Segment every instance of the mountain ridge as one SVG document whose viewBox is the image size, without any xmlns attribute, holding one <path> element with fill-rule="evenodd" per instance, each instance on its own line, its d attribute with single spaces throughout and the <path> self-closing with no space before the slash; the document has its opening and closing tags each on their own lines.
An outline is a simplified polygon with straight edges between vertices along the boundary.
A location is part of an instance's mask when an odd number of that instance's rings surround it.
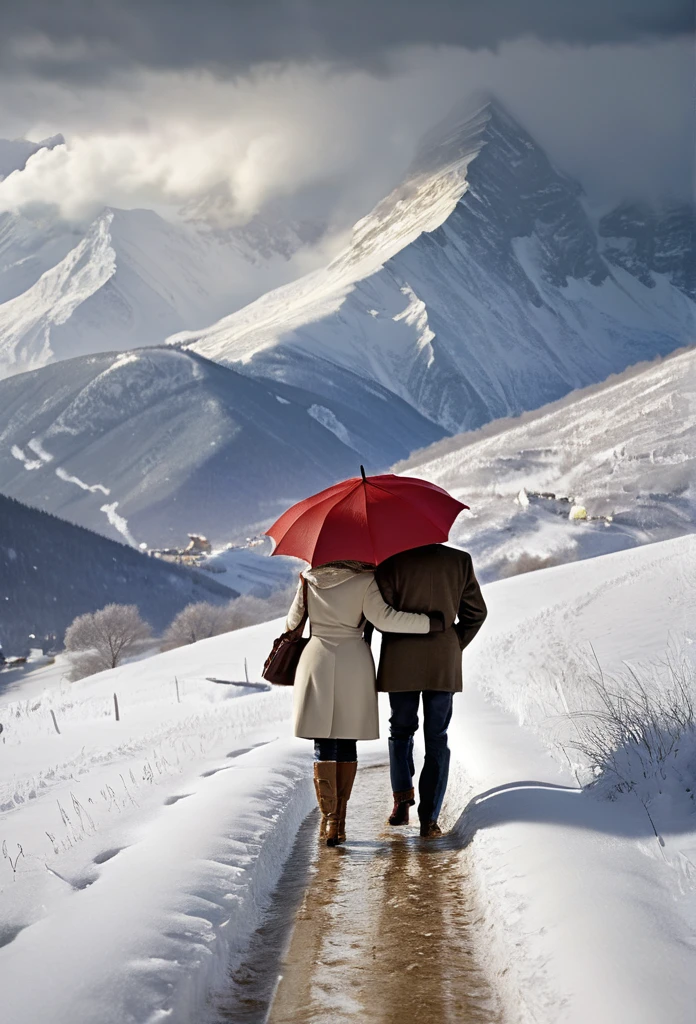
<svg viewBox="0 0 696 1024">
<path fill-rule="evenodd" d="M 557 170 L 527 132 L 497 104 L 490 103 L 459 124 L 453 165 L 445 144 L 429 178 L 414 171 L 416 184 L 398 188 L 357 225 L 350 248 L 326 269 L 269 294 L 205 330 L 180 334 L 173 340 L 252 375 L 276 378 L 321 390 L 319 375 L 306 376 L 307 359 L 320 358 L 380 382 L 450 433 L 533 408 L 638 361 L 671 351 L 691 340 L 696 323 L 696 310 L 688 291 L 675 287 L 672 276 L 654 273 L 650 290 L 630 272 L 605 260 L 598 230 L 583 206 L 581 185 Z"/>
<path fill-rule="evenodd" d="M 278 382 L 251 379 L 193 353 L 155 346 L 129 352 L 83 356 L 0 381 L 0 491 L 112 537 L 120 536 L 153 547 L 183 543 L 188 532 L 204 533 L 218 543 L 237 539 L 283 511 L 291 502 L 332 484 L 338 476 L 355 476 L 361 464 L 381 470 L 414 449 L 442 437 L 444 432 L 384 389 L 347 373 L 335 381 L 335 392 L 325 397 Z"/>
</svg>

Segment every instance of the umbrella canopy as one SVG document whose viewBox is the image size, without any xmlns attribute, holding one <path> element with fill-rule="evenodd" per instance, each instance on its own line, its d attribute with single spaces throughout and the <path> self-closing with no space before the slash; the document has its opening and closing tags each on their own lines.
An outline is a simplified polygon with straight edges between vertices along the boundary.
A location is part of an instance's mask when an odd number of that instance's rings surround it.
<svg viewBox="0 0 696 1024">
<path fill-rule="evenodd" d="M 285 512 L 267 532 L 275 542 L 274 554 L 294 555 L 315 566 L 338 560 L 356 560 L 376 565 L 396 553 L 423 545 L 447 541 L 451 524 L 461 511 L 468 508 L 441 488 L 425 480 L 390 474 L 366 477 L 361 466 L 362 476 L 344 481 L 298 503 Z"/>
</svg>

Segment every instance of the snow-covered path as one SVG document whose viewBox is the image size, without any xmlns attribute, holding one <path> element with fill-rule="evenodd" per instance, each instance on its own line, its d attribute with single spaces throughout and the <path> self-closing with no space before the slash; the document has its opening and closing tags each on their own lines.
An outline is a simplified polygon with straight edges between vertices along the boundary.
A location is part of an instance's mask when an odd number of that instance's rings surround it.
<svg viewBox="0 0 696 1024">
<path fill-rule="evenodd" d="M 353 1024 L 370 1020 L 371 1024 L 413 1024 L 426 1020 L 464 1024 L 497 1024 L 500 1018 L 496 1000 L 482 969 L 477 920 L 480 916 L 471 882 L 469 856 L 458 835 L 427 843 L 419 839 L 416 826 L 391 830 L 386 823 L 390 792 L 388 770 L 377 763 L 360 769 L 349 810 L 348 845 L 333 850 L 318 847 L 316 814 L 306 824 L 313 834 L 302 837 L 273 903 L 284 904 L 295 879 L 307 874 L 303 862 L 309 840 L 313 853 L 307 888 L 296 914 L 291 942 L 279 958 L 253 947 L 246 961 L 233 977 L 231 991 L 218 1007 L 216 1022 L 267 1021 L 272 1024 Z"/>
</svg>

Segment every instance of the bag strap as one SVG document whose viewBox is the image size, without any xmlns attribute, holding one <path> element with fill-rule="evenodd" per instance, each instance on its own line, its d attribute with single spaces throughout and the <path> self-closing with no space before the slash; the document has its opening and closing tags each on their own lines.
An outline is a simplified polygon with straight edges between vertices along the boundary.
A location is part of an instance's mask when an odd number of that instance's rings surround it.
<svg viewBox="0 0 696 1024">
<path fill-rule="evenodd" d="M 301 619 L 297 626 L 288 632 L 288 635 L 292 636 L 298 639 L 302 636 L 306 624 L 308 619 L 308 584 L 306 578 L 300 574 L 300 578 L 302 582 L 303 608 L 303 614 Z"/>
</svg>

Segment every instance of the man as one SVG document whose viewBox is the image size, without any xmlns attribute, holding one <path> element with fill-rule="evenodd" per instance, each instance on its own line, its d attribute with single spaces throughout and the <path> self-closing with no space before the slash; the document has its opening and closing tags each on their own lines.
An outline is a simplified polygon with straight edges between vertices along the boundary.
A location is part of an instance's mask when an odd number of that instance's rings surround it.
<svg viewBox="0 0 696 1024">
<path fill-rule="evenodd" d="M 383 634 L 377 688 L 389 694 L 391 709 L 389 748 L 394 807 L 388 823 L 395 826 L 408 824 L 410 807 L 415 803 L 413 783 L 414 772 L 413 755 L 414 735 L 418 728 L 418 709 L 422 697 L 424 722 L 425 760 L 419 783 L 419 804 L 420 834 L 424 839 L 441 835 L 438 819 L 447 786 L 450 754 L 447 742 L 447 731 L 452 713 L 453 694 L 462 690 L 462 652 L 473 639 L 486 618 L 487 609 L 468 553 L 438 543 L 399 553 L 384 562 L 377 569 L 376 578 L 385 601 L 398 610 L 440 613 L 444 616 L 444 631 L 421 636 Z"/>
</svg>

